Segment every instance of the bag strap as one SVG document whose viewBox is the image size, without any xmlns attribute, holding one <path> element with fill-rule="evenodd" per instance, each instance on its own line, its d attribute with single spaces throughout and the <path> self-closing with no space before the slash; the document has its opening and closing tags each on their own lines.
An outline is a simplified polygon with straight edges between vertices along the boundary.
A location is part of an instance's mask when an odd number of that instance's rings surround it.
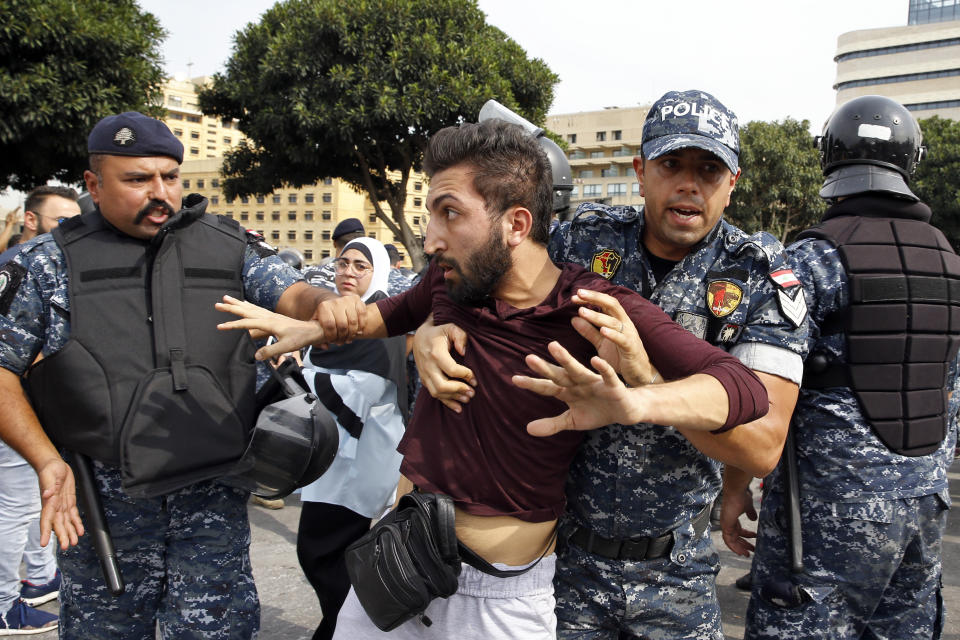
<svg viewBox="0 0 960 640">
<path fill-rule="evenodd" d="M 521 569 L 505 570 L 498 569 L 485 560 L 464 544 L 458 540 L 457 542 L 462 561 L 482 572 L 500 578 L 512 577 L 524 574 L 534 568 L 548 553 L 558 534 L 558 530 L 555 525 L 552 535 L 541 556 L 533 563 L 528 566 Z"/>
</svg>

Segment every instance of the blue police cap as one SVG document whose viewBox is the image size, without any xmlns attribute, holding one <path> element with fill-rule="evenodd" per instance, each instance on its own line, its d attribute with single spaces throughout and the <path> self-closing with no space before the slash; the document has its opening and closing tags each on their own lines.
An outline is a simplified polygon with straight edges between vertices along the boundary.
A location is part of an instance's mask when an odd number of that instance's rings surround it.
<svg viewBox="0 0 960 640">
<path fill-rule="evenodd" d="M 335 228 L 332 235 L 332 239 L 336 240 L 340 237 L 349 233 L 359 232 L 363 234 L 364 230 L 363 225 L 359 219 L 355 218 L 347 218 L 338 223 Z"/>
<path fill-rule="evenodd" d="M 643 156 L 651 160 L 674 150 L 692 147 L 707 150 L 721 159 L 734 175 L 738 170 L 739 140 L 737 116 L 710 94 L 702 91 L 690 90 L 681 92 L 672 91 L 665 94 L 650 108 L 643 128 L 642 139 Z"/>
<path fill-rule="evenodd" d="M 183 145 L 163 122 L 133 111 L 105 117 L 95 125 L 88 138 L 88 153 L 93 154 L 117 155 L 141 157 L 164 156 L 171 157 L 179 163 L 183 162 Z"/>
</svg>

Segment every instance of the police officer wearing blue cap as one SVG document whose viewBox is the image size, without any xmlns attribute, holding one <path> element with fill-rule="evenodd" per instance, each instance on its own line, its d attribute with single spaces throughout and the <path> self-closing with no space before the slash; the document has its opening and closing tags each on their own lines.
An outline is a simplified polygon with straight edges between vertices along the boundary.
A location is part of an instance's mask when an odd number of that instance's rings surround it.
<svg viewBox="0 0 960 640">
<path fill-rule="evenodd" d="M 0 436 L 29 461 L 39 475 L 43 505 L 40 525 L 46 541 L 52 528 L 61 544 L 61 638 L 112 637 L 154 639 L 158 624 L 162 638 L 251 638 L 259 629 L 259 604 L 250 569 L 246 493 L 217 483 L 243 454 L 255 414 L 253 348 L 247 336 L 216 330 L 223 317 L 213 306 L 226 292 L 295 317 L 309 318 L 328 293 L 308 286 L 270 247 L 229 219 L 205 214 L 206 200 L 193 194 L 181 202 L 180 165 L 184 148 L 163 123 L 133 111 L 103 118 L 89 135 L 90 168 L 83 176 L 97 209 L 62 223 L 54 233 L 40 236 L 0 270 L 0 396 Z M 89 535 L 82 535 L 89 514 L 77 509 L 74 475 L 60 454 L 81 453 L 93 460 L 93 473 L 127 590 L 116 598 L 108 592 Z M 40 352 L 45 358 L 27 372 L 28 402 L 19 379 Z"/>
<path fill-rule="evenodd" d="M 772 407 L 765 418 L 720 434 L 694 433 L 660 425 L 612 425 L 589 433 L 571 468 L 567 486 L 568 509 L 560 536 L 566 547 L 559 553 L 555 581 L 559 638 L 723 638 L 715 585 L 718 561 L 707 530 L 710 508 L 721 489 L 721 462 L 746 469 L 750 475 L 764 476 L 777 464 L 801 378 L 806 316 L 804 297 L 787 264 L 784 249 L 769 233 L 747 235 L 721 218 L 740 174 L 737 116 L 707 92 L 671 90 L 651 107 L 643 128 L 641 155 L 633 160 L 645 204 L 642 208 L 583 203 L 571 222 L 561 222 L 553 231 L 549 248 L 554 262 L 575 262 L 649 298 L 695 335 L 731 352 L 756 372 L 766 386 Z M 440 383 L 419 345 L 428 343 L 426 330 L 417 336 L 416 359 L 425 386 L 435 394 L 447 393 L 448 402 L 462 402 L 470 396 L 467 385 Z M 615 316 L 605 325 L 616 327 L 623 310 L 614 302 L 605 311 Z M 452 360 L 440 366 L 446 375 L 464 375 Z M 641 345 L 634 345 L 623 354 L 643 352 Z"/>
</svg>

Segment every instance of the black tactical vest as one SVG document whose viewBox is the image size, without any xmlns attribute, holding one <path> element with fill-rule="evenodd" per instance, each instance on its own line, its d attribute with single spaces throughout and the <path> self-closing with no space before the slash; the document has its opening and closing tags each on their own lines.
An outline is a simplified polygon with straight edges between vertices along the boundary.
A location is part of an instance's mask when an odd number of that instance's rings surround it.
<svg viewBox="0 0 960 640">
<path fill-rule="evenodd" d="M 863 414 L 883 443 L 894 452 L 908 456 L 926 455 L 936 450 L 945 437 L 948 426 L 946 385 L 949 365 L 956 356 L 960 333 L 960 260 L 940 231 L 923 220 L 886 217 L 863 217 L 853 214 L 833 217 L 797 236 L 824 239 L 836 246 L 849 282 L 849 306 L 840 317 L 826 319 L 821 333 L 842 332 L 846 335 L 847 363 L 828 363 L 821 354 L 811 354 L 807 361 L 803 387 L 812 388 L 847 386 L 855 393 Z"/>
<path fill-rule="evenodd" d="M 31 401 L 48 436 L 59 445 L 121 468 L 124 490 L 133 497 L 155 496 L 226 473 L 243 454 L 255 419 L 254 398 L 256 376 L 252 341 L 244 331 L 218 331 L 216 325 L 229 317 L 213 308 L 225 293 L 243 299 L 241 275 L 246 238 L 236 221 L 204 214 L 205 201 L 172 217 L 152 241 L 139 240 L 118 232 L 95 211 L 63 223 L 53 234 L 64 254 L 69 275 L 70 337 L 64 348 L 30 368 L 26 381 Z"/>
</svg>

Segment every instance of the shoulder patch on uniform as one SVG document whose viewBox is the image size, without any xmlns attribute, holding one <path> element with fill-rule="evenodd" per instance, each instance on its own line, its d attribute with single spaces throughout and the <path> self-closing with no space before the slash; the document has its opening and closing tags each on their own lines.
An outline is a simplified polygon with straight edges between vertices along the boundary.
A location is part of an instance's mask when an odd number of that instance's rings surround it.
<svg viewBox="0 0 960 640">
<path fill-rule="evenodd" d="M 613 277 L 622 262 L 622 255 L 611 249 L 605 249 L 595 253 L 591 262 L 591 271 L 596 273 L 609 280 Z"/>
<path fill-rule="evenodd" d="M 729 323 L 725 323 L 718 332 L 716 343 L 733 343 L 737 342 L 743 330 L 743 326 Z"/>
<path fill-rule="evenodd" d="M 780 288 L 777 292 L 777 299 L 782 315 L 786 318 L 796 327 L 800 327 L 806 318 L 807 312 L 807 308 L 804 291 L 802 286 L 795 286 L 784 289 Z"/>
<path fill-rule="evenodd" d="M 801 283 L 796 277 L 791 269 L 780 269 L 769 274 L 769 276 L 778 287 L 784 289 L 800 285 Z"/>
<path fill-rule="evenodd" d="M 716 280 L 708 282 L 706 297 L 707 307 L 714 316 L 718 318 L 724 317 L 732 313 L 739 305 L 743 298 L 743 289 L 736 284 L 728 280 Z"/>
<path fill-rule="evenodd" d="M 697 314 L 690 312 L 679 312 L 676 316 L 675 321 L 682 327 L 700 339 L 705 339 L 708 325 L 708 316 Z"/>
<path fill-rule="evenodd" d="M 0 268 L 0 315 L 5 315 L 9 310 L 13 299 L 21 284 L 26 273 L 26 269 L 22 265 L 12 262 L 8 262 Z"/>
<path fill-rule="evenodd" d="M 267 243 L 265 241 L 262 236 L 248 230 L 247 233 L 247 243 L 251 245 L 256 254 L 262 259 L 272 256 L 277 255 L 277 250 Z"/>
</svg>

